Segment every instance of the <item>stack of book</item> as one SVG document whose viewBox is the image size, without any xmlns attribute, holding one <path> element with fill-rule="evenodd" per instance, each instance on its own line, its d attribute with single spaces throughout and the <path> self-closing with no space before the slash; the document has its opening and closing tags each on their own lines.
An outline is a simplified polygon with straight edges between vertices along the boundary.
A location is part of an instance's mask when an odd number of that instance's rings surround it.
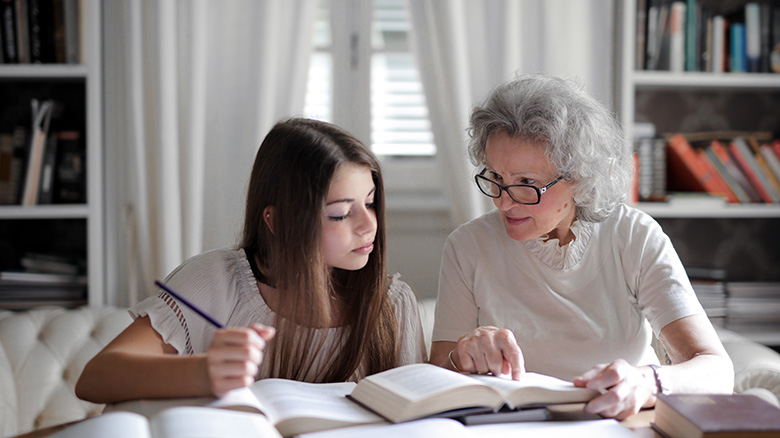
<svg viewBox="0 0 780 438">
<path fill-rule="evenodd" d="M 724 326 L 727 313 L 727 297 L 725 280 L 727 271 L 719 269 L 685 268 L 697 297 L 713 325 Z"/>
<path fill-rule="evenodd" d="M 638 149 L 640 178 L 637 196 L 641 201 L 668 200 L 671 193 L 704 193 L 721 198 L 727 203 L 762 203 L 773 204 L 780 203 L 780 139 L 773 139 L 770 132 L 703 132 L 686 134 L 676 133 L 668 136 L 662 141 L 665 145 L 665 158 L 658 154 L 642 153 L 642 148 Z M 664 188 L 668 193 L 661 193 L 654 184 L 648 193 L 648 188 L 643 189 L 641 175 L 660 174 L 668 177 Z M 665 167 L 665 171 L 658 170 L 657 167 Z M 650 139 L 645 142 L 653 142 L 659 139 Z M 645 193 L 653 195 L 648 198 Z"/>
<path fill-rule="evenodd" d="M 768 333 L 780 333 L 780 283 L 770 282 L 727 282 L 727 289 L 728 294 L 726 328 L 748 336 L 759 337 Z"/>
<path fill-rule="evenodd" d="M 739 2 L 721 2 L 697 0 L 674 1 L 662 0 L 637 0 L 636 29 L 636 58 L 635 69 L 640 70 L 656 70 L 680 72 L 742 72 L 759 73 L 780 72 L 780 60 L 772 54 L 780 43 L 780 5 L 776 2 L 757 1 Z"/>
<path fill-rule="evenodd" d="M 83 261 L 51 255 L 27 253 L 20 261 L 25 270 L 6 270 L 0 271 L 0 308 L 11 309 L 22 309 L 44 304 L 72 307 L 86 304 L 87 277 L 83 273 Z"/>
</svg>

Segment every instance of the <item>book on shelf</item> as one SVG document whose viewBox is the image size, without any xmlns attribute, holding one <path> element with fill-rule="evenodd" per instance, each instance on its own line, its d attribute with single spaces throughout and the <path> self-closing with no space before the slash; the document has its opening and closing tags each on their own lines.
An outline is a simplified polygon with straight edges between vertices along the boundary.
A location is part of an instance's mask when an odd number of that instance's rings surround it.
<svg viewBox="0 0 780 438">
<path fill-rule="evenodd" d="M 759 153 L 762 157 L 767 167 L 771 173 L 775 181 L 780 182 L 780 159 L 775 153 L 770 145 L 766 143 L 759 145 Z"/>
<path fill-rule="evenodd" d="M 217 399 L 206 397 L 188 399 L 138 400 L 119 403 L 107 406 L 105 412 L 126 411 L 137 413 L 152 419 L 170 408 L 178 406 L 197 406 L 235 411 L 249 412 L 259 417 L 263 417 L 285 437 L 305 433 L 363 424 L 387 423 L 381 417 L 351 401 L 346 397 L 357 385 L 353 382 L 327 383 L 322 384 L 301 382 L 283 379 L 268 378 L 259 380 L 249 387 L 242 388 L 231 391 L 226 395 Z"/>
<path fill-rule="evenodd" d="M 149 419 L 136 413 L 128 412 L 112 412 L 87 419 L 67 427 L 51 435 L 54 438 L 100 438 L 109 436 L 117 438 L 135 438 L 139 437 L 158 438 L 198 438 L 202 437 L 219 438 L 249 437 L 272 438 L 282 438 L 282 436 L 263 416 L 251 413 L 210 408 L 185 406 L 170 408 Z"/>
<path fill-rule="evenodd" d="M 751 200 L 738 181 L 736 180 L 710 147 L 706 147 L 705 149 L 702 149 L 704 155 L 703 159 L 705 159 L 713 166 L 732 192 L 738 203 L 749 203 Z"/>
<path fill-rule="evenodd" d="M 713 175 L 712 178 L 712 184 L 715 190 L 714 194 L 722 196 L 726 198 L 727 202 L 732 203 L 737 203 L 741 201 L 739 199 L 723 176 L 718 167 L 713 163 L 708 158 L 704 149 L 698 148 L 695 151 L 697 156 L 708 173 Z"/>
<path fill-rule="evenodd" d="M 761 34 L 760 11 L 759 3 L 755 2 L 750 2 L 745 4 L 744 8 L 745 14 L 745 49 L 746 71 L 756 73 L 760 71 L 761 57 Z"/>
<path fill-rule="evenodd" d="M 446 412 L 454 412 L 466 408 L 486 408 L 493 411 L 543 405 L 567 403 L 585 403 L 599 393 L 586 388 L 575 387 L 572 383 L 541 374 L 527 373 L 519 382 L 502 377 L 479 375 L 466 375 L 429 364 L 412 364 L 378 373 L 361 379 L 348 397 L 394 423 L 408 421 Z"/>
<path fill-rule="evenodd" d="M 761 151 L 761 146 L 757 140 L 752 137 L 748 137 L 746 141 L 755 158 L 756 163 L 769 182 L 769 184 L 773 189 L 780 197 L 780 180 L 771 167 L 765 156 Z"/>
<path fill-rule="evenodd" d="M 717 437 L 721 438 L 738 437 L 780 437 L 780 409 L 756 396 L 747 394 L 671 394 L 658 396 L 655 408 L 655 422 L 651 425 L 665 436 L 677 438 L 700 438 Z"/>
<path fill-rule="evenodd" d="M 669 71 L 676 72 L 680 72 L 684 71 L 686 62 L 685 57 L 685 49 L 686 43 L 685 39 L 686 33 L 686 3 L 681 1 L 676 1 L 671 4 L 671 13 L 668 27 L 669 37 Z"/>
<path fill-rule="evenodd" d="M 775 191 L 758 165 L 754 156 L 746 142 L 742 137 L 738 137 L 731 140 L 729 144 L 729 148 L 741 170 L 744 172 L 748 179 L 756 189 L 764 202 L 769 203 L 776 203 L 780 202 L 780 194 Z"/>
<path fill-rule="evenodd" d="M 81 11 L 81 0 L 0 0 L 0 41 L 2 45 L 0 52 L 1 63 L 14 64 L 43 63 L 79 63 L 81 41 L 79 22 Z"/>
<path fill-rule="evenodd" d="M 678 133 L 671 136 L 667 142 L 667 156 L 669 183 L 668 189 L 672 191 L 681 191 L 704 192 L 724 197 L 728 196 L 724 189 L 725 183 L 714 169 L 707 167 L 705 163 L 690 144 L 684 135 Z"/>
<path fill-rule="evenodd" d="M 745 24 L 740 22 L 731 23 L 730 30 L 730 52 L 729 56 L 730 66 L 729 72 L 747 72 L 747 60 L 745 44 Z"/>
<path fill-rule="evenodd" d="M 14 159 L 14 154 L 13 135 L 10 133 L 0 133 L 0 205 L 14 203 L 14 197 L 12 191 L 12 167 Z"/>
<path fill-rule="evenodd" d="M 772 41 L 771 41 L 770 66 L 771 71 L 775 73 L 780 73 L 780 5 L 772 5 L 771 17 L 772 28 L 771 35 Z"/>
<path fill-rule="evenodd" d="M 53 185 L 53 202 L 59 204 L 78 204 L 85 203 L 87 199 L 86 174 L 86 151 L 80 131 L 58 131 L 57 136 L 57 153 L 55 175 Z"/>
<path fill-rule="evenodd" d="M 31 100 L 32 112 L 32 120 L 33 120 L 27 166 L 25 177 L 22 205 L 34 205 L 38 203 L 39 190 L 44 161 L 44 157 L 51 118 L 52 110 L 54 103 L 51 99 L 41 102 L 36 99 Z"/>
<path fill-rule="evenodd" d="M 717 140 L 713 140 L 707 148 L 712 154 L 716 156 L 739 186 L 745 193 L 749 199 L 750 202 L 761 202 L 762 200 L 755 188 L 741 169 L 733 158 L 729 150 L 724 144 Z"/>
</svg>

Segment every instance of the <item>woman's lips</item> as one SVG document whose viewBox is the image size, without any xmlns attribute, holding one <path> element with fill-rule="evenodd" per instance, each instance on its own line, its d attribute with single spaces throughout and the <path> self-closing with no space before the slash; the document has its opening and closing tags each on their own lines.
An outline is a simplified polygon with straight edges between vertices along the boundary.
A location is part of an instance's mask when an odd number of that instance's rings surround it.
<svg viewBox="0 0 780 438">
<path fill-rule="evenodd" d="M 516 218 L 505 215 L 504 217 L 507 224 L 512 225 L 519 225 L 525 222 L 529 219 L 528 217 L 524 217 Z"/>
</svg>

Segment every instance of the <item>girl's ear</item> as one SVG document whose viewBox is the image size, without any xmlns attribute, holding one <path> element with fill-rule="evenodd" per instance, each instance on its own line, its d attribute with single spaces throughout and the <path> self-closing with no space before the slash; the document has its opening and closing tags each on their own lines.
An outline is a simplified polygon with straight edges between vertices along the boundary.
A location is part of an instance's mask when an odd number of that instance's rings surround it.
<svg viewBox="0 0 780 438">
<path fill-rule="evenodd" d="M 271 206 L 267 206 L 263 211 L 263 219 L 267 227 L 268 227 L 272 234 L 274 233 L 274 229 L 273 225 L 274 221 L 275 207 Z"/>
</svg>

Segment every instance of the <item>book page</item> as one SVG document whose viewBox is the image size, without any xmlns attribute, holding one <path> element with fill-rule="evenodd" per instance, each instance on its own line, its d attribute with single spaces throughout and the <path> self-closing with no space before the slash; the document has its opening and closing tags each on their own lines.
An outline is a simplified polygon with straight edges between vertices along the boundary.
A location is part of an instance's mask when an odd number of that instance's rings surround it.
<svg viewBox="0 0 780 438">
<path fill-rule="evenodd" d="M 325 419 L 327 424 L 331 426 L 338 424 L 361 424 L 383 422 L 382 418 L 347 399 L 346 395 L 350 393 L 356 385 L 354 382 L 330 383 L 318 384 L 271 378 L 258 381 L 250 389 L 255 398 L 260 401 L 273 424 L 277 426 L 286 421 L 305 418 Z"/>
<path fill-rule="evenodd" d="M 180 407 L 167 409 L 151 420 L 152 437 L 157 438 L 191 438 L 195 437 L 224 438 L 248 437 L 269 438 L 282 438 L 279 433 L 264 416 L 253 413 L 241 412 L 222 409 L 199 407 Z M 116 436 L 112 433 L 104 436 Z"/>
<path fill-rule="evenodd" d="M 142 415 L 130 412 L 112 412 L 95 417 L 89 418 L 68 427 L 52 435 L 53 438 L 100 438 L 104 437 L 121 438 L 151 438 L 148 420 Z"/>
<path fill-rule="evenodd" d="M 514 407 L 538 403 L 543 404 L 577 402 L 587 401 L 597 395 L 596 391 L 584 388 L 575 387 L 572 383 L 550 376 L 529 372 L 519 381 L 514 381 L 507 377 L 498 377 L 486 375 L 471 375 L 470 377 L 492 387 L 501 393 L 504 399 L 509 401 Z"/>
<path fill-rule="evenodd" d="M 379 374 L 365 378 L 378 386 L 388 389 L 402 398 L 412 403 L 430 396 L 466 386 L 483 386 L 485 385 L 467 376 L 429 364 L 415 364 L 389 370 Z"/>
<path fill-rule="evenodd" d="M 298 436 L 297 438 L 362 438 L 366 437 L 377 438 L 394 438 L 398 437 L 409 438 L 424 438 L 437 437 L 460 438 L 472 438 L 476 436 L 458 421 L 449 419 L 425 419 L 410 422 L 388 425 L 375 425 L 359 426 L 329 431 L 311 433 Z"/>
</svg>

